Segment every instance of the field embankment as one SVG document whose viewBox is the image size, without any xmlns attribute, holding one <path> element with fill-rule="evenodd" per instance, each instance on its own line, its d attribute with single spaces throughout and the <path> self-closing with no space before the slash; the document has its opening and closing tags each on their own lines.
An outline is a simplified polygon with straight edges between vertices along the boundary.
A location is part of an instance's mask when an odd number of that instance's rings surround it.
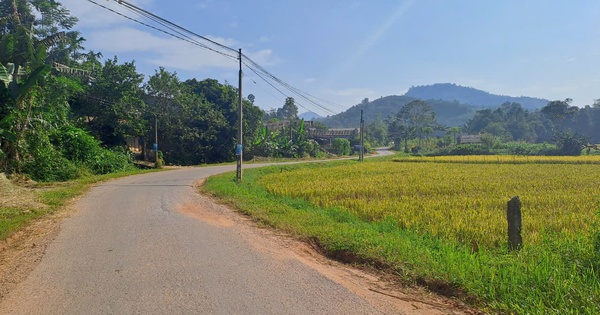
<svg viewBox="0 0 600 315">
<path fill-rule="evenodd" d="M 372 160 L 360 163 L 354 161 L 278 166 L 245 171 L 243 184 L 235 183 L 230 173 L 209 178 L 204 188 L 265 223 L 319 244 L 327 254 L 342 260 L 373 264 L 399 276 L 406 281 L 427 286 L 436 291 L 468 301 L 492 311 L 525 314 L 600 314 L 600 230 L 597 212 L 600 204 L 600 158 L 551 158 L 489 157 L 452 157 L 455 159 L 435 158 L 389 161 Z M 509 252 L 507 245 L 506 204 L 510 198 L 518 195 L 523 203 L 523 248 L 518 252 Z"/>
</svg>

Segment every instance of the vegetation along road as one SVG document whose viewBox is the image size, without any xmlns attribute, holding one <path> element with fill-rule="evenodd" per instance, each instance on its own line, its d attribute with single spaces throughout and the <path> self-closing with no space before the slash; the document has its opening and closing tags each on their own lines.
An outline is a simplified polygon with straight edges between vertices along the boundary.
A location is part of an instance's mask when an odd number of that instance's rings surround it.
<svg viewBox="0 0 600 315">
<path fill-rule="evenodd" d="M 25 280 L 14 287 L 0 304 L 0 314 L 298 314 L 392 314 L 403 313 L 442 314 L 459 311 L 452 303 L 420 293 L 392 289 L 372 275 L 329 261 L 315 253 L 311 247 L 271 231 L 255 227 L 248 219 L 216 204 L 195 192 L 194 185 L 198 180 L 217 173 L 233 170 L 235 166 L 199 167 L 133 176 L 100 184 L 75 203 L 76 212 L 62 223 L 60 232 L 47 248 L 44 257 Z"/>
</svg>

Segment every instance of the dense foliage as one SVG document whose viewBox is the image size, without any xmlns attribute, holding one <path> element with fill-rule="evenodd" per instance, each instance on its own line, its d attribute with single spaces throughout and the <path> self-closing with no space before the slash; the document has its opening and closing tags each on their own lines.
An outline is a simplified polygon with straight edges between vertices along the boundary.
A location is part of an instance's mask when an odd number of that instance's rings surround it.
<svg viewBox="0 0 600 315">
<path fill-rule="evenodd" d="M 404 144 L 404 151 L 408 153 L 408 141 L 417 138 L 420 146 L 420 141 L 423 137 L 424 134 L 433 132 L 434 128 L 438 127 L 435 112 L 431 106 L 426 102 L 419 100 L 415 100 L 405 105 L 396 115 L 392 117 L 388 123 L 388 133 L 394 137 L 395 147 L 397 151 L 400 147 L 401 139 Z"/>
<path fill-rule="evenodd" d="M 234 160 L 238 120 L 237 114 L 238 94 L 236 88 L 210 79 L 180 81 L 176 74 L 161 68 L 145 83 L 143 74 L 138 73 L 134 62 L 120 62 L 116 56 L 103 62 L 101 52 L 82 52 L 85 39 L 72 29 L 77 21 L 59 2 L 47 0 L 0 1 L 0 17 L 4 23 L 0 30 L 0 170 L 9 173 L 24 173 L 36 180 L 52 181 L 72 179 L 89 173 L 98 174 L 117 171 L 130 166 L 133 154 L 128 150 L 141 148 L 138 158 L 146 159 L 153 156 L 150 151 L 157 139 L 166 163 L 187 165 Z M 253 103 L 254 96 L 251 101 L 243 100 L 245 152 L 250 158 L 263 114 Z"/>
<path fill-rule="evenodd" d="M 465 132 L 473 134 L 485 134 L 493 136 L 502 142 L 516 141 L 534 143 L 555 143 L 559 148 L 553 152 L 547 154 L 564 155 L 579 155 L 584 146 L 590 143 L 600 143 L 600 107 L 598 103 L 582 108 L 568 105 L 572 101 L 568 99 L 563 101 L 554 101 L 550 102 L 539 110 L 531 111 L 525 109 L 518 103 L 506 103 L 494 110 L 488 109 L 478 111 L 473 118 L 468 121 L 465 126 Z"/>
</svg>

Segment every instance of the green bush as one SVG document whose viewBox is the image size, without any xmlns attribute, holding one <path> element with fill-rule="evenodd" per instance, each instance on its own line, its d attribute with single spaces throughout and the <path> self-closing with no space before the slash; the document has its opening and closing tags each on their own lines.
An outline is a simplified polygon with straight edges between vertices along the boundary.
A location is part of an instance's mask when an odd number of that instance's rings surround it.
<svg viewBox="0 0 600 315">
<path fill-rule="evenodd" d="M 29 135 L 26 139 L 26 151 L 28 154 L 24 156 L 23 168 L 23 172 L 31 176 L 32 179 L 39 181 L 64 181 L 76 178 L 78 171 L 77 165 L 63 156 L 60 151 L 56 150 L 46 134 Z"/>
<path fill-rule="evenodd" d="M 332 150 L 334 154 L 341 155 L 349 155 L 350 153 L 350 141 L 347 139 L 341 138 L 337 138 L 333 140 L 332 146 Z"/>
<path fill-rule="evenodd" d="M 435 151 L 432 155 L 487 155 L 491 154 L 490 150 L 479 144 L 462 144 L 451 147 L 445 148 Z"/>
<path fill-rule="evenodd" d="M 77 161 L 84 162 L 94 158 L 93 157 L 99 154 L 102 149 L 98 140 L 82 129 L 68 125 L 54 131 L 51 135 L 51 141 L 55 147 L 59 149 L 64 157 L 72 161 Z"/>
<path fill-rule="evenodd" d="M 93 174 L 105 174 L 125 170 L 131 167 L 131 158 L 124 152 L 113 151 L 102 147 L 98 140 L 83 130 L 72 126 L 65 126 L 47 133 L 30 134 L 26 137 L 22 168 L 23 172 L 29 175 L 33 179 L 39 181 L 65 181 Z"/>
<path fill-rule="evenodd" d="M 500 145 L 497 153 L 504 154 L 520 155 L 537 156 L 551 155 L 551 153 L 555 152 L 557 148 L 556 146 L 551 144 L 545 143 L 536 143 L 514 142 L 508 142 Z"/>
<path fill-rule="evenodd" d="M 582 146 L 588 142 L 588 138 L 579 134 L 571 132 L 564 132 L 556 135 L 555 139 L 557 143 L 558 148 L 553 155 L 566 156 L 577 156 L 581 155 L 582 151 Z"/>
<path fill-rule="evenodd" d="M 111 173 L 119 171 L 126 170 L 131 167 L 131 159 L 126 154 L 106 149 L 100 149 L 97 155 L 95 155 L 92 159 L 85 162 L 86 165 L 90 168 L 93 173 L 98 175 L 103 174 Z"/>
</svg>

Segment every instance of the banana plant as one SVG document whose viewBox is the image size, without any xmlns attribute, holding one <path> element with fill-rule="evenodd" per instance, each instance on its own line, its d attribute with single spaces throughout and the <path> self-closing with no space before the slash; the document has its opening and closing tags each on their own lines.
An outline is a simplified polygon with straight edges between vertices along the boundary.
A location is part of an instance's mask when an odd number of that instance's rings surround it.
<svg viewBox="0 0 600 315">
<path fill-rule="evenodd" d="M 9 90 L 11 97 L 15 100 L 17 100 L 37 84 L 38 81 L 44 77 L 50 72 L 51 68 L 49 65 L 42 65 L 33 70 L 29 75 L 24 70 L 22 66 L 17 66 L 13 63 L 7 63 L 7 65 L 0 64 L 0 79 L 4 84 L 5 88 Z"/>
<path fill-rule="evenodd" d="M 279 129 L 274 132 L 270 132 L 270 131 L 265 125 L 263 128 L 259 129 L 259 133 L 254 145 L 261 145 L 261 144 L 274 141 L 279 133 Z"/>
</svg>

